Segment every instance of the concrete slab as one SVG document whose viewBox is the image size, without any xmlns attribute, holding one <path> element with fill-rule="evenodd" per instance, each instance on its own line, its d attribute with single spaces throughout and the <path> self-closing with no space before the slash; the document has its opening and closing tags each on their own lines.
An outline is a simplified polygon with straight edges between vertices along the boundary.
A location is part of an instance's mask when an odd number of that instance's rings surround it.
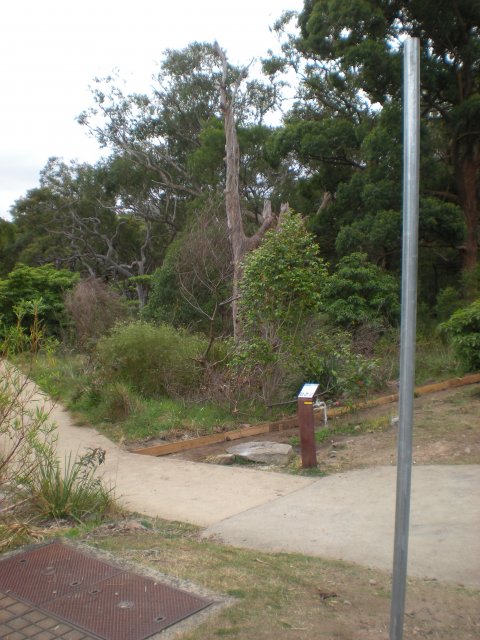
<svg viewBox="0 0 480 640">
<path fill-rule="evenodd" d="M 106 452 L 106 462 L 101 468 L 106 482 L 111 482 L 119 501 L 125 508 L 151 516 L 155 516 L 207 526 L 286 495 L 312 483 L 312 479 L 259 470 L 199 463 L 133 454 L 125 451 L 91 428 L 75 426 L 69 414 L 61 406 L 57 405 L 52 408 L 51 418 L 59 426 L 57 450 L 60 456 L 68 455 L 70 451 L 82 453 L 88 448 L 102 447 Z"/>
<path fill-rule="evenodd" d="M 314 556 L 341 559 L 387 570 L 392 569 L 394 524 L 396 467 L 378 467 L 323 478 L 297 492 L 250 510 L 207 528 L 203 535 L 237 546 L 270 551 L 299 552 Z M 480 588 L 480 466 L 436 466 L 414 467 L 412 478 L 412 496 L 408 575 L 434 578 Z"/>
</svg>

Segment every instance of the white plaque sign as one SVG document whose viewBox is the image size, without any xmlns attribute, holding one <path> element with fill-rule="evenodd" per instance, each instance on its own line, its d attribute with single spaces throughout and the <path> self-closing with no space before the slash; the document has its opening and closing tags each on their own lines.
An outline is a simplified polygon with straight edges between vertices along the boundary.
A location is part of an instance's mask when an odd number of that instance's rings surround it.
<svg viewBox="0 0 480 640">
<path fill-rule="evenodd" d="M 319 386 L 319 384 L 315 383 L 306 383 L 302 388 L 298 396 L 300 398 L 313 398 Z"/>
</svg>

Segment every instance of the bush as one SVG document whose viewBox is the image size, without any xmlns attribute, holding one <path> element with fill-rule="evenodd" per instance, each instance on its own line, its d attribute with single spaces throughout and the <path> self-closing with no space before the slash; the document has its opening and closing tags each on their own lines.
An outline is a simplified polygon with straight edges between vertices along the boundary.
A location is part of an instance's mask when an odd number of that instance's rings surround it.
<svg viewBox="0 0 480 640">
<path fill-rule="evenodd" d="M 354 399 L 364 394 L 377 383 L 377 361 L 354 353 L 352 347 L 352 338 L 348 332 L 340 331 L 322 323 L 321 319 L 315 318 L 302 327 L 290 341 L 283 339 L 273 351 L 268 340 L 259 339 L 241 343 L 237 348 L 237 352 L 233 363 L 239 381 L 253 393 L 257 392 L 266 404 L 276 401 L 285 401 L 294 396 L 305 382 L 310 381 L 318 383 L 325 398 L 335 398 Z"/>
<path fill-rule="evenodd" d="M 438 293 L 435 309 L 435 313 L 438 321 L 446 321 L 456 311 L 466 305 L 462 299 L 461 290 L 457 287 L 450 286 L 443 289 Z"/>
<path fill-rule="evenodd" d="M 201 379 L 202 373 L 201 358 L 207 346 L 206 339 L 185 332 L 164 324 L 157 326 L 141 321 L 117 325 L 109 335 L 99 339 L 97 350 L 99 361 L 105 372 L 106 377 L 112 381 L 121 381 L 145 396 L 152 397 L 167 395 L 175 395 L 195 391 Z"/>
<path fill-rule="evenodd" d="M 41 319 L 45 327 L 49 332 L 57 333 L 65 321 L 64 310 L 64 296 L 66 291 L 73 287 L 79 278 L 78 274 L 66 270 L 56 269 L 51 265 L 47 264 L 40 267 L 30 267 L 19 264 L 4 280 L 0 280 L 0 315 L 8 326 L 16 323 L 15 308 L 20 304 L 37 300 L 42 300 L 42 312 Z M 29 328 L 33 320 L 33 312 L 23 314 L 23 326 Z"/>
<path fill-rule="evenodd" d="M 467 307 L 454 312 L 450 319 L 440 325 L 440 329 L 448 335 L 459 358 L 466 370 L 480 370 L 480 298 Z"/>
<path fill-rule="evenodd" d="M 371 325 L 398 324 L 400 307 L 399 302 L 399 288 L 396 279 L 390 274 L 368 261 L 367 255 L 362 253 L 353 253 L 342 258 L 339 262 L 335 270 L 326 282 L 324 293 L 326 309 L 333 323 L 349 329 L 353 329 L 365 324 Z"/>
<path fill-rule="evenodd" d="M 79 282 L 73 289 L 66 294 L 65 301 L 66 310 L 75 330 L 75 344 L 81 350 L 87 350 L 93 346 L 100 337 L 106 333 L 118 321 L 124 318 L 127 313 L 126 304 L 120 296 L 99 279 L 89 278 Z"/>
</svg>

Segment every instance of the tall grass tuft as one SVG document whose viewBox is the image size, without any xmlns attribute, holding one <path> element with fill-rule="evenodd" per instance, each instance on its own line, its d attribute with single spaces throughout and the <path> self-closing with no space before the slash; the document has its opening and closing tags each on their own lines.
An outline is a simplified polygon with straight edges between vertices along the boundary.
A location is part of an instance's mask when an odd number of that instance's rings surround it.
<svg viewBox="0 0 480 640">
<path fill-rule="evenodd" d="M 39 460 L 34 472 L 25 478 L 20 478 L 18 484 L 20 496 L 28 497 L 30 506 L 33 512 L 43 518 L 52 518 L 57 520 L 66 518 L 75 520 L 78 524 L 92 518 L 101 518 L 112 509 L 114 502 L 112 489 L 108 488 L 96 474 L 98 467 L 104 462 L 105 452 L 100 449 L 93 449 L 81 457 L 73 459 L 71 454 L 65 459 L 63 468 L 57 456 L 52 453 Z"/>
</svg>

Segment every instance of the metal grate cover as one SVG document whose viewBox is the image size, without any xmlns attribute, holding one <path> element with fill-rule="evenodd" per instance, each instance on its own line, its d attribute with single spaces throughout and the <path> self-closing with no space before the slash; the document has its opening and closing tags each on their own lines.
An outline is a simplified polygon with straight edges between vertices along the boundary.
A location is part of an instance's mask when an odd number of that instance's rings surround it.
<svg viewBox="0 0 480 640">
<path fill-rule="evenodd" d="M 51 543 L 0 561 L 0 590 L 17 595 L 26 602 L 30 602 L 40 610 L 106 640 L 142 640 L 194 614 L 210 605 L 212 601 L 148 578 L 128 572 L 60 543 Z"/>
<path fill-rule="evenodd" d="M 8 559 L 0 561 L 0 589 L 7 590 L 32 603 L 38 605 L 53 599 L 85 588 L 85 586 L 112 576 L 124 570 L 88 556 L 60 543 L 52 543 L 14 556 Z"/>
<path fill-rule="evenodd" d="M 124 573 L 94 585 L 91 589 L 58 599 L 44 606 L 45 610 L 95 634 L 110 640 L 128 640 L 145 638 L 170 626 L 208 606 L 211 603 L 202 598 L 137 575 Z"/>
</svg>

